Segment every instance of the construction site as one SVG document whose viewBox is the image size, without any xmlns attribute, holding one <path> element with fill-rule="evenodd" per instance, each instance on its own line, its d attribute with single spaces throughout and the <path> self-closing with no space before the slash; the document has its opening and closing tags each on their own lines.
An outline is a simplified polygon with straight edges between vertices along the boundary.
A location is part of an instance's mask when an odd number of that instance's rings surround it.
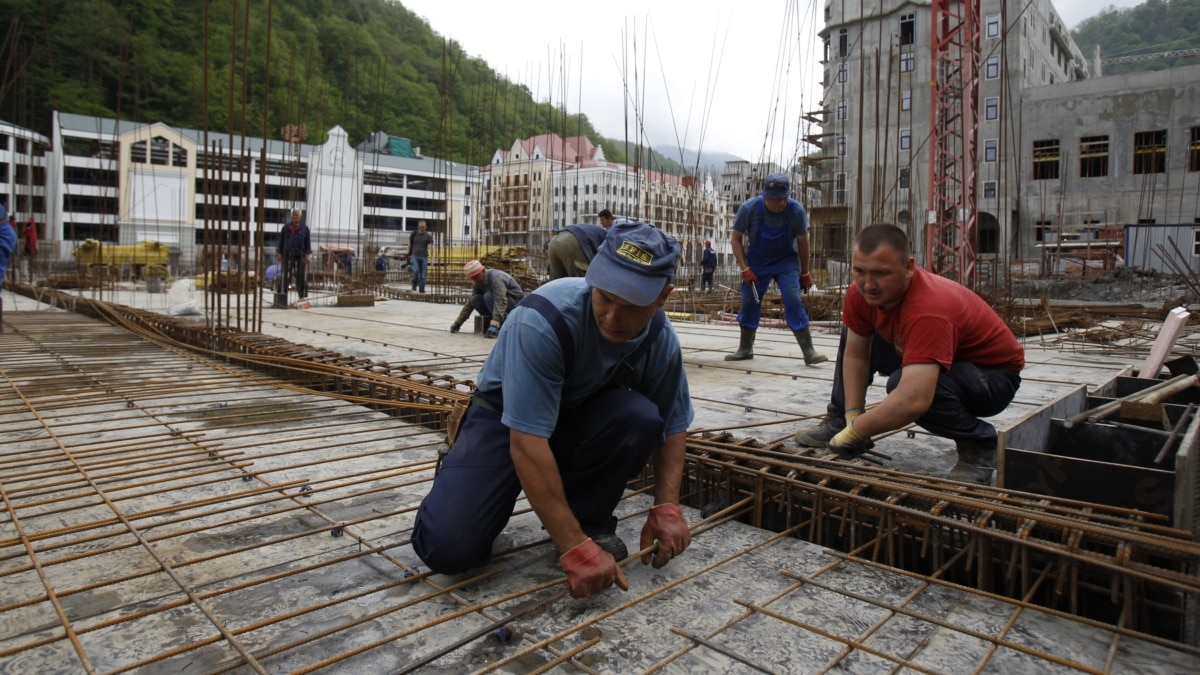
<svg viewBox="0 0 1200 675">
<path fill-rule="evenodd" d="M 1198 66 L 1101 79 L 1101 57 L 1084 55 L 1049 0 L 862 4 L 831 0 L 800 15 L 786 2 L 780 55 L 821 44 L 819 60 L 776 69 L 777 84 L 819 83 L 819 98 L 771 116 L 758 157 L 675 174 L 642 159 L 646 137 L 615 162 L 567 116 L 576 92 L 566 56 L 547 68 L 550 100 L 509 98 L 528 84 L 470 76 L 462 46 L 409 22 L 370 38 L 402 3 L 352 3 L 338 27 L 379 113 L 332 105 L 314 73 L 344 85 L 348 74 L 303 61 L 308 42 L 271 62 L 271 31 L 306 26 L 293 8 L 251 3 L 204 21 L 204 52 L 175 60 L 203 81 L 203 122 L 125 119 L 144 94 L 102 79 L 96 97 L 125 92 L 126 106 L 43 107 L 52 120 L 0 121 L 5 197 L 27 225 L 0 295 L 0 673 L 899 673 L 1200 673 L 1200 331 L 1196 323 L 1200 150 Z M 661 569 L 640 562 L 657 544 L 635 551 L 659 484 L 651 464 L 627 482 L 616 513 L 629 586 L 574 599 L 554 542 L 523 492 L 486 565 L 452 576 L 431 571 L 413 549 L 414 520 L 493 345 L 481 320 L 457 323 L 472 290 L 462 271 L 469 260 L 511 274 L 527 294 L 546 281 L 549 238 L 609 211 L 662 229 L 682 249 L 666 311 L 679 342 L 696 420 L 688 431 L 680 502 L 692 543 Z M 855 234 L 874 222 L 904 229 L 917 266 L 970 288 L 996 311 L 1026 351 L 1015 400 L 988 421 L 999 433 L 996 469 L 989 485 L 947 480 L 957 445 L 914 424 L 873 438 L 873 451 L 852 460 L 797 444 L 793 434 L 822 420 L 830 401 Z M 807 365 L 787 324 L 777 286 L 765 292 L 754 358 L 737 361 L 742 284 L 731 233 L 735 213 L 778 171 L 804 209 L 814 291 L 804 295 L 814 349 L 830 360 Z M 3 47 L 63 42 L 46 18 L 26 14 Z M 88 21 L 142 39 L 136 11 L 101 1 Z M 434 156 L 398 133 L 429 135 L 406 104 L 440 102 Z M 427 278 L 418 285 L 408 259 L 417 226 L 433 235 Z M 630 94 L 648 74 L 622 64 L 626 114 L 664 115 Z M 283 224 L 300 214 L 312 245 L 285 253 Z M 295 289 L 269 271 L 289 256 L 306 260 Z M 719 258 L 713 289 L 701 291 L 701 257 L 711 241 Z M 393 86 L 400 63 L 408 75 L 442 78 L 424 89 Z M 15 59 L 2 95 L 40 63 Z M 210 101 L 209 79 L 227 81 L 228 103 Z M 208 54 L 209 35 L 232 35 L 219 58 Z M 873 380 L 865 407 L 884 399 L 886 377 Z M 120 43 L 120 70 L 144 56 Z M 285 106 L 271 112 L 269 91 L 287 91 Z M 501 123 L 485 139 L 463 127 Z"/>
<path fill-rule="evenodd" d="M 493 343 L 478 331 L 447 332 L 468 292 L 463 284 L 435 284 L 421 297 L 386 279 L 372 286 L 315 289 L 304 310 L 272 308 L 272 293 L 179 279 L 161 294 L 123 283 L 72 292 L 10 282 L 3 298 L 0 494 L 4 501 L 0 662 L 5 672 L 828 672 L 1196 672 L 1200 665 L 1196 466 L 1194 335 L 1185 318 L 1150 303 L 1103 304 L 1008 301 L 1010 321 L 1038 330 L 1023 334 L 1027 365 L 1016 401 L 991 421 L 1001 433 L 1001 460 L 993 487 L 946 481 L 955 446 L 914 426 L 876 441 L 880 455 L 850 462 L 794 445 L 791 434 L 824 414 L 834 365 L 805 366 L 788 330 L 763 328 L 755 360 L 734 364 L 723 359 L 737 344 L 734 294 L 677 291 L 668 307 L 682 346 L 697 421 L 689 433 L 683 504 L 693 544 L 662 570 L 641 564 L 637 551 L 622 563 L 631 587 L 580 600 L 569 597 L 553 544 L 522 496 L 486 567 L 453 577 L 429 572 L 409 546 L 414 512 L 431 484 L 449 412 L 471 394 L 474 378 Z M 630 483 L 617 513 L 621 538 L 636 543 L 655 483 L 649 469 Z M 840 292 L 807 295 L 818 350 L 836 354 Z M 1136 378 L 1151 357 L 1162 364 L 1162 377 Z M 878 379 L 868 399 L 883 396 Z M 779 298 L 767 296 L 768 318 Z"/>
</svg>

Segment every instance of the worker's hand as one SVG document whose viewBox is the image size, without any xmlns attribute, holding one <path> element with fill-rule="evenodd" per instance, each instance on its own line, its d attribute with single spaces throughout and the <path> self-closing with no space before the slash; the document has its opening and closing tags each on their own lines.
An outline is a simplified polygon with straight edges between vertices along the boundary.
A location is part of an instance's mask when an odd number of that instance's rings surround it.
<svg viewBox="0 0 1200 675">
<path fill-rule="evenodd" d="M 690 530 L 679 505 L 674 503 L 656 505 L 650 510 L 647 520 L 641 532 L 640 549 L 645 549 L 657 540 L 658 546 L 656 553 L 643 555 L 641 559 L 643 564 L 653 563 L 653 567 L 661 568 L 674 557 L 683 552 L 690 544 Z"/>
<path fill-rule="evenodd" d="M 625 576 L 613 557 L 588 537 L 586 541 L 572 548 L 560 557 L 560 565 L 567 576 L 571 596 L 577 598 L 586 598 L 601 592 L 615 583 L 623 590 L 628 590 L 629 586 Z"/>
<path fill-rule="evenodd" d="M 845 459 L 852 459 L 871 449 L 874 445 L 870 438 L 856 433 L 852 421 L 847 423 L 846 427 L 835 435 L 827 444 L 827 448 Z"/>
<path fill-rule="evenodd" d="M 758 283 L 758 276 L 754 273 L 752 269 L 747 268 L 741 272 L 741 276 L 744 283 Z"/>
<path fill-rule="evenodd" d="M 486 330 L 485 335 L 486 338 L 497 338 L 499 331 L 499 326 L 493 322 Z"/>
<path fill-rule="evenodd" d="M 458 333 L 461 328 L 461 324 L 458 322 L 454 322 L 451 324 L 450 331 L 452 333 Z"/>
<path fill-rule="evenodd" d="M 805 273 L 800 275 L 799 280 L 802 291 L 807 292 L 813 287 L 814 281 L 811 273 Z"/>
</svg>

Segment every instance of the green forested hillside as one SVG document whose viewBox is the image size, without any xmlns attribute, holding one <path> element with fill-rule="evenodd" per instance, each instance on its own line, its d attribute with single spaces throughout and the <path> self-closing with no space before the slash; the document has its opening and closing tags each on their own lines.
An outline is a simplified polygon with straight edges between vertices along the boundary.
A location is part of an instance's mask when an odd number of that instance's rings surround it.
<svg viewBox="0 0 1200 675">
<path fill-rule="evenodd" d="M 13 65 L 0 70 L 0 118 L 45 133 L 53 110 L 126 119 L 276 138 L 284 123 L 306 124 L 309 143 L 321 143 L 330 127 L 341 124 L 355 144 L 377 129 L 409 138 L 427 154 L 477 164 L 487 163 L 496 148 L 508 148 L 514 139 L 553 131 L 564 136 L 584 134 L 603 145 L 609 160 L 625 161 L 625 143 L 601 139 L 583 114 L 565 115 L 558 101 L 535 101 L 528 88 L 499 77 L 484 61 L 465 55 L 461 46 L 437 36 L 425 22 L 394 0 L 229 0 L 206 2 L 177 0 L 0 0 L 0 16 L 11 17 L 0 60 Z M 652 168 L 669 171 L 673 163 L 662 157 Z"/>
<path fill-rule="evenodd" d="M 1200 0 L 1148 0 L 1143 4 L 1123 10 L 1108 9 L 1082 23 L 1071 33 L 1087 58 L 1091 59 L 1096 45 L 1100 45 L 1102 58 L 1108 58 L 1200 48 Z M 1104 65 L 1101 72 L 1106 75 L 1167 68 L 1181 65 L 1200 64 L 1200 57 L 1193 56 L 1188 58 L 1180 57 Z"/>
</svg>

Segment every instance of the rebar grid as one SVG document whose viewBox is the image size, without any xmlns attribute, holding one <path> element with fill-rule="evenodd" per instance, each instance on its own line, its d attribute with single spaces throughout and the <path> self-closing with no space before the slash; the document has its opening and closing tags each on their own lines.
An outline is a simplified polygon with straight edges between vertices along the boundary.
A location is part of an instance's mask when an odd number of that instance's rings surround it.
<svg viewBox="0 0 1200 675">
<path fill-rule="evenodd" d="M 1200 577 L 1196 573 L 1200 544 L 1190 539 L 1191 533 L 1156 524 L 1158 516 L 1100 505 L 1072 503 L 1039 495 L 963 484 L 934 477 L 905 474 L 862 464 L 792 454 L 779 445 L 753 448 L 728 436 L 691 440 L 688 477 L 698 506 L 752 493 L 758 503 L 750 524 L 772 530 L 789 528 L 799 520 L 809 524 L 799 535 L 811 542 L 843 550 L 858 550 L 866 540 L 873 543 L 863 556 L 891 567 L 926 572 L 940 569 L 943 561 L 966 551 L 960 565 L 944 574 L 974 588 L 1019 599 L 1032 594 L 1035 602 L 1076 615 L 1104 620 L 1180 642 L 1190 631 L 1183 609 L 1190 602 L 1200 601 Z M 1054 570 L 1054 587 L 1033 594 L 1034 580 Z"/>
<path fill-rule="evenodd" d="M 288 380 L 300 391 L 315 391 L 347 401 L 371 407 L 433 428 L 444 429 L 450 411 L 456 403 L 465 403 L 474 387 L 473 381 L 429 374 L 423 369 L 411 369 L 304 345 L 300 345 L 278 338 L 224 328 L 211 329 L 207 326 L 156 313 L 98 301 L 77 298 L 61 292 L 48 291 L 57 294 L 55 301 L 81 314 L 102 320 L 167 349 L 190 352 L 262 371 L 272 376 L 271 385 L 278 385 L 278 379 Z"/>
<path fill-rule="evenodd" d="M 441 435 L 333 398 L 306 396 L 247 370 L 160 349 L 127 334 L 75 318 L 38 317 L 45 331 L 23 329 L 0 337 L 6 350 L 0 415 L 7 444 L 0 452 L 0 482 L 7 516 L 0 521 L 0 582 L 21 592 L 0 603 L 0 659 L 40 670 L 121 672 L 138 669 L 215 672 L 252 668 L 298 672 L 384 662 L 400 673 L 432 665 L 455 670 L 545 670 L 564 663 L 584 672 L 646 670 L 711 663 L 713 653 L 744 668 L 785 671 L 776 654 L 758 652 L 746 634 L 820 642 L 826 670 L 865 656 L 930 672 L 961 672 L 929 661 L 931 636 L 900 653 L 870 642 L 900 618 L 978 641 L 993 652 L 976 658 L 979 669 L 1013 652 L 1084 672 L 1113 672 L 1118 640 L 1161 645 L 1197 664 L 1196 651 L 1140 630 L 1141 612 L 1176 609 L 1175 599 L 1148 592 L 1154 580 L 1195 593 L 1195 579 L 1174 573 L 1177 532 L 1118 509 L 1080 510 L 1077 505 L 779 453 L 726 436 L 690 440 L 689 501 L 695 505 L 732 504 L 694 525 L 694 549 L 654 576 L 631 557 L 625 563 L 636 588 L 583 603 L 567 598 L 544 531 L 501 549 L 491 567 L 459 577 L 442 577 L 420 570 L 408 544 L 412 513 L 428 485 Z M 827 574 L 803 565 L 775 564 L 784 585 L 773 596 L 754 595 L 744 583 L 727 592 L 724 612 L 680 611 L 678 603 L 731 576 L 750 581 L 748 561 L 814 557 L 799 537 L 853 551 L 862 570 L 876 560 L 919 569 L 910 596 L 874 606 L 885 614 L 856 633 L 842 632 L 782 605 L 810 602 L 804 595 L 850 564 L 835 553 Z M 1009 625 L 1031 610 L 1108 635 L 1108 667 L 1064 658 L 1049 647 L 1023 644 L 1004 631 L 974 633 L 969 620 L 942 626 L 911 606 L 940 589 L 1006 606 Z M 1045 588 L 1092 603 L 1101 592 L 1113 592 L 1123 622 L 1114 626 L 1033 605 Z M 629 660 L 619 624 L 644 622 L 647 616 L 669 640 L 642 642 L 643 655 Z M 733 519 L 783 530 L 709 558 L 739 525 Z M 637 528 L 649 504 L 632 491 L 620 515 Z M 73 398 L 40 383 L 75 377 L 88 384 Z M 832 591 L 840 603 L 869 604 L 848 587 Z M 509 627 L 524 636 L 505 646 L 488 636 Z M 1114 590 L 1103 586 L 1100 574 L 1128 579 Z M 997 587 L 993 595 L 968 588 L 981 580 Z M 174 627 L 169 640 L 151 637 L 159 625 Z M 171 374 L 168 386 L 147 373 L 152 369 Z M 536 520 L 522 505 L 513 522 Z M 28 444 L 37 444 L 39 461 L 29 461 Z M 643 496 L 653 485 L 645 479 L 635 485 Z"/>
</svg>

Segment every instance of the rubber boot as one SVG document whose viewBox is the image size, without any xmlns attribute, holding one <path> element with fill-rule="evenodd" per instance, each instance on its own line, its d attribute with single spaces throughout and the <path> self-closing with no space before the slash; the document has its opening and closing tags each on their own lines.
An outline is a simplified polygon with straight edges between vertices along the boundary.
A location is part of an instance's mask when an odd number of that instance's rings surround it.
<svg viewBox="0 0 1200 675">
<path fill-rule="evenodd" d="M 996 466 L 997 449 L 995 445 L 987 446 L 978 441 L 972 440 L 956 440 L 956 449 L 958 456 L 958 461 L 945 477 L 950 480 L 988 485 L 991 481 L 992 472 Z"/>
<path fill-rule="evenodd" d="M 817 352 L 813 346 L 811 333 L 807 327 L 803 330 L 793 331 L 797 341 L 802 350 L 803 358 L 807 366 L 815 365 L 827 361 L 827 357 Z"/>
<path fill-rule="evenodd" d="M 724 356 L 725 360 L 732 361 L 748 360 L 753 358 L 753 344 L 755 339 L 756 331 L 752 329 L 748 329 L 742 328 L 740 334 L 740 341 L 738 350 L 735 353 Z"/>
</svg>

